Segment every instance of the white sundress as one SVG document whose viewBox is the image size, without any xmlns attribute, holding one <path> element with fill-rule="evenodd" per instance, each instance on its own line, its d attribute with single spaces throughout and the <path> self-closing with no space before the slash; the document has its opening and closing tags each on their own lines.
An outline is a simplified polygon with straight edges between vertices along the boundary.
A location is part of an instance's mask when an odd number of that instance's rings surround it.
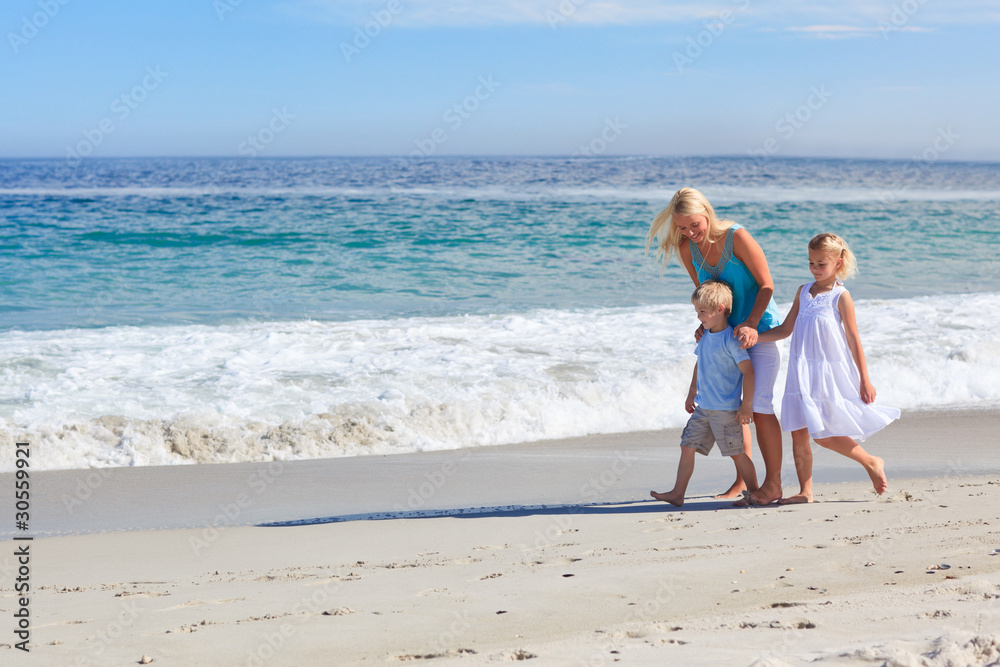
<svg viewBox="0 0 1000 667">
<path fill-rule="evenodd" d="M 840 295 L 847 290 L 838 282 L 831 291 L 812 297 L 810 290 L 814 283 L 804 284 L 799 293 L 799 310 L 791 337 L 786 386 L 781 405 L 781 424 L 784 431 L 792 431 L 807 428 L 812 439 L 845 436 L 862 441 L 900 417 L 898 409 L 863 403 L 860 394 L 860 375 L 853 358 L 837 306 Z"/>
</svg>

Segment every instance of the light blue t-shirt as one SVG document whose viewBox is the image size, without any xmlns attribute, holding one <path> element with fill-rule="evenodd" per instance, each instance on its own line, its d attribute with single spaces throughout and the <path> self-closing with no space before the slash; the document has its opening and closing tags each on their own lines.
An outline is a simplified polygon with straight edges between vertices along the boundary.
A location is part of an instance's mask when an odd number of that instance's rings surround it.
<svg viewBox="0 0 1000 667">
<path fill-rule="evenodd" d="M 731 327 L 727 327 L 724 331 L 716 333 L 706 331 L 696 346 L 695 353 L 698 358 L 696 404 L 703 409 L 737 411 L 742 403 L 742 374 L 737 364 L 751 359 L 746 349 L 741 349 L 739 341 L 735 338 Z"/>
</svg>

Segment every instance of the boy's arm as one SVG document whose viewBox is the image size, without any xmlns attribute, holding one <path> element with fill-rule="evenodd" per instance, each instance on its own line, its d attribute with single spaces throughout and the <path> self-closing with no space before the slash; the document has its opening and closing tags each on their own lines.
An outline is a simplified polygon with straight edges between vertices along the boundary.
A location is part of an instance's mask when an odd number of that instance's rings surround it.
<svg viewBox="0 0 1000 667">
<path fill-rule="evenodd" d="M 791 308 L 781 324 L 767 331 L 759 333 L 758 338 L 758 342 L 774 342 L 789 337 L 793 331 L 794 324 L 799 308 L 799 298 L 803 285 L 798 289 Z"/>
<path fill-rule="evenodd" d="M 749 360 L 740 361 L 738 366 L 743 375 L 742 392 L 742 402 L 740 407 L 737 411 L 737 416 L 742 424 L 748 424 L 753 422 L 754 375 L 752 365 Z"/>
<path fill-rule="evenodd" d="M 697 392 L 697 362 L 696 362 L 688 395 L 685 402 L 685 409 L 689 414 L 693 414 L 695 407 L 695 400 Z"/>
</svg>

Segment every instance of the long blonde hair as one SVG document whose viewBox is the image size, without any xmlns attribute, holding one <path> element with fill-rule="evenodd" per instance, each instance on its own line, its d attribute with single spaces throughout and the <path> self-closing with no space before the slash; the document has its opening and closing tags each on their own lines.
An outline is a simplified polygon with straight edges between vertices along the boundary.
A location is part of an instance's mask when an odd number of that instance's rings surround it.
<svg viewBox="0 0 1000 667">
<path fill-rule="evenodd" d="M 822 233 L 813 237 L 808 244 L 809 250 L 826 252 L 831 258 L 843 260 L 841 266 L 837 271 L 837 279 L 844 280 L 858 274 L 856 258 L 844 239 L 833 233 Z"/>
<path fill-rule="evenodd" d="M 674 255 L 678 252 L 683 236 L 672 220 L 675 214 L 684 216 L 703 215 L 708 219 L 708 230 L 707 237 L 710 242 L 714 242 L 724 235 L 733 222 L 729 220 L 718 218 L 711 204 L 701 192 L 694 188 L 686 187 L 676 191 L 667 207 L 658 213 L 652 221 L 646 240 L 646 253 L 656 243 L 656 258 L 661 261 L 661 268 L 665 269 Z"/>
</svg>

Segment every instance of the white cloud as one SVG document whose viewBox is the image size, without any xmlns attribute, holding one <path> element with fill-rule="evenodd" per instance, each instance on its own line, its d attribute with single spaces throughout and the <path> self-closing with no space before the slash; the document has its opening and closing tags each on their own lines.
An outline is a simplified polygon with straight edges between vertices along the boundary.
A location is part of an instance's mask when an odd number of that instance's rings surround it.
<svg viewBox="0 0 1000 667">
<path fill-rule="evenodd" d="M 482 0 L 476 1 L 414 0 L 325 0 L 300 0 L 285 5 L 290 12 L 314 19 L 339 24 L 353 25 L 373 20 L 373 14 L 387 11 L 390 4 L 399 9 L 392 17 L 392 24 L 409 27 L 431 27 L 536 25 L 558 27 L 564 25 L 633 25 L 655 23 L 669 23 L 715 18 L 725 9 L 738 10 L 740 6 L 746 6 L 749 0 L 731 0 L 714 5 L 691 2 L 664 2 L 660 0 L 635 0 L 628 2 L 604 0 Z"/>
<path fill-rule="evenodd" d="M 898 28 L 892 24 L 875 26 L 827 25 L 794 26 L 786 28 L 786 30 L 805 33 L 814 37 L 826 39 L 842 39 L 862 37 L 869 37 L 875 35 L 883 35 L 887 32 L 933 32 L 930 28 L 903 25 Z"/>
<path fill-rule="evenodd" d="M 671 2 L 663 0 L 439 0 L 286 0 L 284 10 L 306 18 L 343 25 L 358 25 L 372 20 L 375 13 L 384 16 L 390 7 L 398 10 L 390 18 L 393 25 L 409 27 L 461 27 L 530 25 L 559 27 L 573 25 L 644 25 L 660 23 L 678 23 L 718 18 L 724 10 L 752 20 L 759 28 L 793 29 L 826 37 L 858 36 L 879 30 L 880 24 L 887 23 L 911 32 L 928 30 L 911 24 L 932 25 L 1000 23 L 1000 0 L 956 0 L 944 6 L 924 0 L 828 0 L 809 2 L 797 0 L 774 0 L 763 5 L 752 0 L 716 0 L 709 2 Z"/>
</svg>

